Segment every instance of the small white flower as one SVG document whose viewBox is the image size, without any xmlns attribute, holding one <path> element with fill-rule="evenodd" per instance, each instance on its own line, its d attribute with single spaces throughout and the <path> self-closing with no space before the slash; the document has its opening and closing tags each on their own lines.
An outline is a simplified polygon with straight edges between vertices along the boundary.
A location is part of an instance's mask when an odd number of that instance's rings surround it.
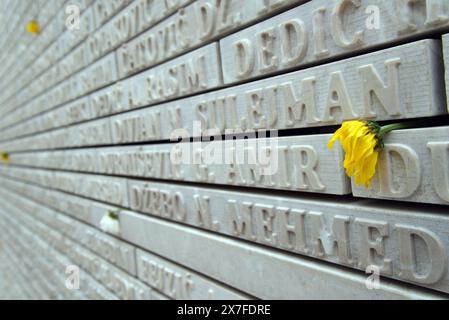
<svg viewBox="0 0 449 320">
<path fill-rule="evenodd" d="M 104 215 L 100 222 L 100 228 L 105 232 L 117 235 L 120 233 L 120 227 L 119 220 L 117 215 L 111 212 L 107 212 L 109 213 Z"/>
</svg>

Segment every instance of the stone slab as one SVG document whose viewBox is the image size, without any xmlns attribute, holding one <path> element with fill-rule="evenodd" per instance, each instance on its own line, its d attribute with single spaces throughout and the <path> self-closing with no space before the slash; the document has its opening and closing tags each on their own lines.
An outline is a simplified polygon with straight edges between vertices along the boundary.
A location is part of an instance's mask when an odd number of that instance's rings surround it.
<svg viewBox="0 0 449 320">
<path fill-rule="evenodd" d="M 62 128 L 52 131 L 26 137 L 17 140 L 9 141 L 0 144 L 0 149 L 4 152 L 8 151 L 11 152 L 23 150 L 39 150 L 63 148 L 82 146 L 109 145 L 112 143 L 110 132 L 110 123 L 108 119 L 100 119 L 99 121 L 83 123 L 77 126 Z"/>
<path fill-rule="evenodd" d="M 3 175 L 21 180 L 27 181 L 35 184 L 62 191 L 80 196 L 89 198 L 123 207 L 128 207 L 126 179 L 121 179 L 114 177 L 95 175 L 82 174 L 64 173 L 60 172 L 56 176 L 55 172 L 47 170 L 32 170 L 23 168 L 16 170 L 10 166 L 5 171 L 5 167 L 0 165 L 0 171 Z"/>
<path fill-rule="evenodd" d="M 358 186 L 352 181 L 352 188 L 354 196 L 373 198 L 449 205 L 449 126 L 440 127 L 400 130 L 389 133 L 385 139 L 385 147 L 380 153 L 375 177 L 373 179 L 371 187 L 367 189 L 363 186 Z"/>
<path fill-rule="evenodd" d="M 95 24 L 96 28 L 98 28 L 112 17 L 119 11 L 124 7 L 129 4 L 133 0 L 116 0 L 112 1 L 108 0 L 96 0 L 93 5 L 93 9 L 95 18 Z"/>
<path fill-rule="evenodd" d="M 136 0 L 132 1 L 126 0 L 121 0 L 117 2 L 107 1 L 97 1 L 94 5 L 95 18 L 98 29 L 91 35 L 86 43 L 88 48 L 87 57 L 88 61 L 93 61 L 108 52 L 116 48 L 126 41 L 169 16 L 193 0 L 158 1 Z M 113 13 L 117 13 L 112 18 L 105 22 Z M 126 5 L 121 11 L 120 9 Z"/>
<path fill-rule="evenodd" d="M 365 50 L 393 44 L 403 40 L 426 35 L 432 32 L 443 32 L 449 29 L 449 6 L 445 0 L 427 1 L 416 6 L 412 0 L 399 1 L 381 0 L 336 1 L 316 0 L 308 2 L 220 40 L 224 80 L 227 84 L 298 67 L 304 67 L 330 59 L 345 58 Z"/>
<path fill-rule="evenodd" d="M 205 299 L 215 299 L 219 298 L 224 299 L 248 299 L 248 296 L 242 294 L 208 279 L 192 271 L 187 270 L 164 259 L 156 257 L 155 255 L 139 250 L 139 254 L 142 258 L 139 262 L 139 276 L 149 282 L 153 279 L 158 282 L 160 269 L 164 274 L 160 274 L 165 281 L 161 284 L 154 282 L 148 283 L 157 291 L 162 292 L 167 296 L 171 298 L 186 299 L 198 298 Z M 158 264 L 154 266 L 158 269 L 151 269 L 154 263 Z M 147 275 L 147 272 L 151 272 L 151 275 Z M 183 278 L 180 280 L 181 272 Z M 152 276 L 155 278 L 150 278 Z"/>
<path fill-rule="evenodd" d="M 127 98 L 129 109 L 157 103 L 162 101 L 176 98 L 214 88 L 222 84 L 218 47 L 218 43 L 212 43 L 189 53 L 126 79 L 122 83 L 124 94 Z"/>
<path fill-rule="evenodd" d="M 181 267 L 166 260 L 141 250 L 136 257 L 134 251 L 131 246 L 117 240 L 62 214 L 59 214 L 40 205 L 34 204 L 26 198 L 26 195 L 18 196 L 11 194 L 11 198 L 19 202 L 23 201 L 30 204 L 33 215 L 54 229 L 60 231 L 73 240 L 82 244 L 109 261 L 114 264 L 125 268 L 127 272 L 136 275 L 136 267 L 134 259 L 137 259 L 137 263 L 139 268 L 139 278 L 155 289 L 174 299 L 228 299 L 232 300 L 246 297 L 211 281 L 194 272 Z M 117 250 L 123 251 L 120 254 Z"/>
<path fill-rule="evenodd" d="M 40 153 L 19 153 L 10 155 L 10 163 L 32 167 L 86 172 L 90 173 L 194 182 L 262 188 L 277 189 L 332 194 L 349 194 L 350 190 L 347 177 L 339 164 L 343 161 L 343 152 L 338 148 L 329 151 L 326 146 L 332 135 L 309 135 L 305 136 L 260 138 L 203 142 L 168 144 L 158 144 L 135 147 L 94 148 Z"/>
<path fill-rule="evenodd" d="M 449 34 L 446 34 L 442 36 L 443 44 L 444 61 L 445 67 L 445 75 L 446 91 L 448 110 L 449 112 Z"/>
<path fill-rule="evenodd" d="M 253 0 L 249 2 L 237 0 L 214 1 L 210 0 L 199 0 L 178 11 L 173 15 L 119 48 L 117 52 L 119 73 L 121 78 L 153 66 L 215 39 L 219 36 L 227 34 L 294 4 L 301 4 L 305 0 L 283 0 L 277 1 Z"/>
<path fill-rule="evenodd" d="M 447 292 L 449 291 L 449 276 L 447 272 L 448 258 L 448 218 L 443 208 L 416 207 L 397 204 L 384 204 L 377 202 L 346 199 L 338 199 L 338 203 L 332 198 L 273 196 L 248 192 L 235 192 L 209 188 L 202 188 L 133 180 L 128 180 L 129 201 L 131 209 L 158 217 L 191 225 L 204 229 L 313 257 L 364 270 L 371 265 L 378 266 L 382 275 Z"/>
<path fill-rule="evenodd" d="M 362 274 L 283 254 L 278 252 L 257 247 L 241 241 L 222 237 L 203 231 L 193 229 L 126 211 L 121 213 L 121 221 L 123 236 L 131 242 L 164 257 L 176 257 L 177 262 L 227 284 L 238 288 L 262 299 L 427 299 L 438 298 L 438 296 L 418 289 L 411 290 L 386 281 L 381 281 L 379 290 L 368 290 L 365 284 L 366 277 Z M 166 241 L 166 239 L 176 239 L 176 241 Z M 216 268 L 219 260 L 220 267 Z"/>
<path fill-rule="evenodd" d="M 122 299 L 139 299 L 150 300 L 152 297 L 152 290 L 144 284 L 115 267 L 74 242 L 63 236 L 58 232 L 50 228 L 41 222 L 32 219 L 23 212 L 16 211 L 16 215 L 20 217 L 21 221 L 27 225 L 31 230 L 61 252 L 66 252 L 70 258 L 82 268 L 89 272 L 95 278 L 106 286 L 110 290 L 116 293 L 117 296 Z"/>
<path fill-rule="evenodd" d="M 277 130 L 331 125 L 357 118 L 362 118 L 380 121 L 385 120 L 431 116 L 447 113 L 444 92 L 440 43 L 435 40 L 424 40 L 352 58 L 350 64 L 345 60 L 242 85 L 198 95 L 110 117 L 113 143 L 118 144 L 124 143 L 163 140 L 169 139 L 174 130 L 183 130 L 184 135 L 193 136 L 201 134 L 206 135 L 214 130 L 222 134 L 235 131 L 267 129 Z M 128 110 L 126 100 L 127 96 L 119 83 L 95 92 L 88 98 L 80 99 L 1 132 L 5 139 L 51 129 Z M 338 92 L 340 107 L 331 98 L 334 91 Z"/>
<path fill-rule="evenodd" d="M 20 246 L 20 249 L 15 248 L 17 254 L 21 260 L 25 258 L 31 259 L 33 268 L 29 269 L 28 271 L 34 270 L 38 267 L 45 268 L 44 272 L 34 279 L 36 280 L 49 279 L 46 281 L 55 282 L 58 288 L 55 294 L 62 295 L 64 299 L 73 298 L 73 293 L 77 299 L 82 298 L 78 293 L 84 294 L 84 299 L 117 299 L 117 297 L 106 289 L 88 274 L 82 271 L 80 273 L 80 290 L 69 290 L 64 286 L 62 286 L 65 282 L 67 275 L 65 272 L 66 267 L 74 264 L 67 257 L 56 251 L 35 235 L 31 234 L 23 225 L 19 227 L 13 225 L 9 228 L 5 228 L 7 234 L 16 227 L 20 230 L 15 230 L 15 234 L 11 234 L 4 240 L 9 242 L 12 238 L 17 240 L 10 243 L 10 247 L 15 247 Z M 17 268 L 24 263 L 17 263 Z M 43 295 L 35 297 L 41 299 Z"/>
<path fill-rule="evenodd" d="M 340 199 L 335 204 L 335 198 L 317 197 L 312 196 L 270 195 L 260 193 L 222 190 L 218 188 L 184 186 L 176 184 L 128 180 L 129 206 L 133 211 L 140 212 L 165 220 L 184 224 L 212 232 L 282 250 L 291 252 L 302 257 L 310 257 L 365 271 L 369 267 L 376 267 L 382 276 L 449 293 L 449 276 L 447 272 L 449 243 L 448 230 L 449 219 L 443 208 L 430 208 L 426 206 L 407 205 L 394 203 L 386 204 L 370 200 Z M 37 194 L 35 201 L 51 203 L 51 199 L 37 192 L 24 183 L 1 178 L 2 184 L 25 195 Z M 85 199 L 85 207 L 99 207 L 96 202 Z M 57 194 L 53 196 L 65 203 L 69 198 Z M 127 232 L 122 232 L 120 236 L 127 240 Z M 121 227 L 124 228 L 122 217 L 122 211 L 120 215 Z"/>
<path fill-rule="evenodd" d="M 153 288 L 173 299 L 180 300 L 201 300 L 205 299 L 222 300 L 248 299 L 248 296 L 239 293 L 193 271 L 148 252 L 139 249 L 136 253 L 136 261 L 138 268 L 138 277 L 143 281 Z"/>
<path fill-rule="evenodd" d="M 111 119 L 112 136 L 114 143 L 138 142 L 168 139 L 176 129 L 186 136 L 194 136 L 229 132 L 247 130 L 272 129 L 286 129 L 321 126 L 337 124 L 342 121 L 362 118 L 380 121 L 394 119 L 423 117 L 447 113 L 444 95 L 440 45 L 437 41 L 425 40 L 353 58 L 349 62 L 345 60 L 292 73 L 200 95 L 116 116 Z M 118 87 L 110 87 L 107 94 L 99 95 L 109 97 L 107 105 L 98 99 L 91 99 L 91 114 L 101 116 L 122 111 L 125 104 L 115 97 L 124 96 Z M 337 94 L 337 101 L 333 98 Z"/>
<path fill-rule="evenodd" d="M 206 46 L 151 69 L 136 75 L 123 81 L 119 85 L 123 87 L 123 91 L 129 109 L 149 105 L 218 87 L 222 84 L 221 71 L 217 42 Z M 8 116 L 8 121 L 1 127 L 3 128 L 22 121 L 56 107 L 116 81 L 117 80 L 115 58 L 115 52 L 112 52 L 59 84 L 47 93 L 33 101 L 30 106 L 21 108 Z"/>
<path fill-rule="evenodd" d="M 191 270 L 189 270 L 167 260 L 145 251 L 139 250 L 136 255 L 139 278 L 158 291 L 173 299 L 247 299 L 248 297 L 223 286 Z M 84 245 L 104 258 L 117 265 L 121 266 L 120 259 L 115 259 L 111 250 L 109 258 L 102 253 L 101 250 L 96 250 L 100 247 L 88 239 L 94 235 L 98 238 L 102 238 L 110 244 L 115 242 L 120 244 L 119 250 L 123 250 L 130 246 L 98 231 L 64 215 L 56 213 L 40 205 L 34 204 L 24 197 L 33 199 L 35 201 L 43 201 L 45 196 L 42 197 L 42 193 L 36 194 L 37 190 L 45 190 L 43 189 L 23 184 L 23 189 L 20 196 L 10 193 L 9 196 L 17 202 L 24 202 L 30 205 L 28 212 L 33 212 L 34 215 L 54 229 L 62 232 L 73 240 L 77 241 Z M 63 203 L 68 196 L 75 200 L 80 200 L 77 197 L 65 195 L 61 193 L 56 193 L 60 203 Z M 100 206 L 99 204 L 85 199 L 84 201 L 89 209 Z M 19 188 L 11 188 L 16 190 L 20 189 L 20 183 L 12 181 L 4 185 L 10 188 L 15 184 Z M 135 274 L 130 272 L 132 269 L 126 268 L 129 273 Z M 73 211 L 69 214 L 77 216 Z"/>
</svg>

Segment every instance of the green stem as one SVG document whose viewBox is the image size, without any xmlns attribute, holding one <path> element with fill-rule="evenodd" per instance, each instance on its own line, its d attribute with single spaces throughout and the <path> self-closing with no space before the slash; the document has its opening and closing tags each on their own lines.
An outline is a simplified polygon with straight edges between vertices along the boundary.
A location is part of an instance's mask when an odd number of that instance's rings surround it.
<svg viewBox="0 0 449 320">
<path fill-rule="evenodd" d="M 112 211 L 108 211 L 108 215 L 111 219 L 118 220 L 118 214 L 120 210 L 118 210 L 114 212 Z"/>
<path fill-rule="evenodd" d="M 417 125 L 421 125 L 424 123 L 421 121 L 408 121 L 410 122 L 397 123 L 386 125 L 381 127 L 379 134 L 382 136 L 383 136 L 391 131 L 399 129 L 411 128 L 417 126 Z"/>
</svg>

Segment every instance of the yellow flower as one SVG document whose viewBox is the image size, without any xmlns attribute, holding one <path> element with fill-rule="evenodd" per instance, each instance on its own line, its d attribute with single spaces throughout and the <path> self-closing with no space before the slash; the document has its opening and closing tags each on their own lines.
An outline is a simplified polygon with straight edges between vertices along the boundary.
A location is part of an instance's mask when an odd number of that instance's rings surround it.
<svg viewBox="0 0 449 320">
<path fill-rule="evenodd" d="M 39 34 L 40 32 L 40 26 L 38 22 L 34 20 L 33 20 L 29 22 L 28 23 L 26 27 L 27 32 L 34 34 Z"/>
<path fill-rule="evenodd" d="M 375 173 L 378 157 L 378 150 L 383 147 L 382 137 L 380 133 L 381 127 L 376 123 L 372 121 L 366 121 L 357 120 L 351 121 L 343 122 L 342 126 L 335 133 L 327 145 L 330 150 L 333 146 L 334 142 L 339 139 L 345 153 L 344 166 L 347 175 L 354 178 L 357 185 L 363 184 L 368 188 Z"/>
<path fill-rule="evenodd" d="M 385 135 L 394 130 L 421 126 L 426 123 L 420 120 L 389 124 L 381 127 L 377 122 L 373 121 L 356 120 L 343 122 L 341 127 L 336 131 L 331 139 L 328 143 L 328 148 L 331 149 L 335 141 L 339 139 L 345 153 L 344 166 L 347 175 L 354 178 L 357 185 L 363 184 L 368 188 L 375 173 L 379 152 L 384 146 L 384 139 Z"/>
<path fill-rule="evenodd" d="M 9 163 L 9 154 L 5 152 L 1 152 L 3 153 L 0 153 L 0 158 L 2 162 Z"/>
</svg>

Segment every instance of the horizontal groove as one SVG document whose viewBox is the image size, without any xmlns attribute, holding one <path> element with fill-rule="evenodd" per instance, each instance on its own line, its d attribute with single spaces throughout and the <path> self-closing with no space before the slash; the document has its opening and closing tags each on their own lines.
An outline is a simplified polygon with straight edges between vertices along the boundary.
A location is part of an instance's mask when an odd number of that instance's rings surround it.
<svg viewBox="0 0 449 320">
<path fill-rule="evenodd" d="M 16 168 L 21 168 L 40 171 L 68 173 L 75 175 L 87 175 L 92 176 L 113 178 L 152 183 L 162 183 L 176 186 L 193 187 L 215 191 L 225 191 L 243 193 L 265 196 L 276 196 L 288 199 L 292 199 L 306 201 L 321 201 L 331 203 L 348 204 L 353 203 L 362 202 L 374 207 L 377 206 L 392 209 L 403 209 L 431 211 L 437 214 L 449 215 L 448 206 L 443 204 L 436 204 L 413 202 L 406 202 L 398 200 L 357 197 L 351 194 L 344 195 L 324 194 L 309 192 L 276 189 L 217 184 L 205 183 L 193 181 L 172 180 L 152 178 L 104 174 L 94 173 L 90 172 L 74 171 L 17 165 L 9 165 Z M 0 173 L 0 176 L 12 179 L 11 177 Z"/>
<path fill-rule="evenodd" d="M 276 132 L 277 137 L 291 137 L 334 133 L 341 125 L 332 125 L 330 126 L 289 129 L 283 129 L 279 130 L 275 129 L 259 130 L 254 132 L 223 135 L 219 136 L 221 140 L 232 139 L 259 139 L 259 134 L 263 138 L 270 138 L 270 132 Z M 117 146 L 139 146 L 163 144 L 175 144 L 181 142 L 197 142 L 201 141 L 206 142 L 214 141 L 213 136 L 203 136 L 199 137 L 183 138 L 186 140 L 170 140 L 166 139 L 140 142 L 132 142 L 112 144 L 99 144 L 80 146 L 75 146 L 56 148 L 32 149 L 21 150 L 8 152 L 10 154 L 36 153 L 43 152 L 89 149 L 98 148 L 104 148 Z M 415 121 L 422 121 L 422 123 L 414 123 L 414 127 L 406 129 L 430 128 L 444 126 L 449 126 L 449 115 L 440 115 L 442 116 L 437 116 L 421 118 L 413 118 L 397 120 L 387 120 L 377 122 L 381 125 L 385 125 L 400 122 L 407 123 L 411 123 Z"/>
</svg>

